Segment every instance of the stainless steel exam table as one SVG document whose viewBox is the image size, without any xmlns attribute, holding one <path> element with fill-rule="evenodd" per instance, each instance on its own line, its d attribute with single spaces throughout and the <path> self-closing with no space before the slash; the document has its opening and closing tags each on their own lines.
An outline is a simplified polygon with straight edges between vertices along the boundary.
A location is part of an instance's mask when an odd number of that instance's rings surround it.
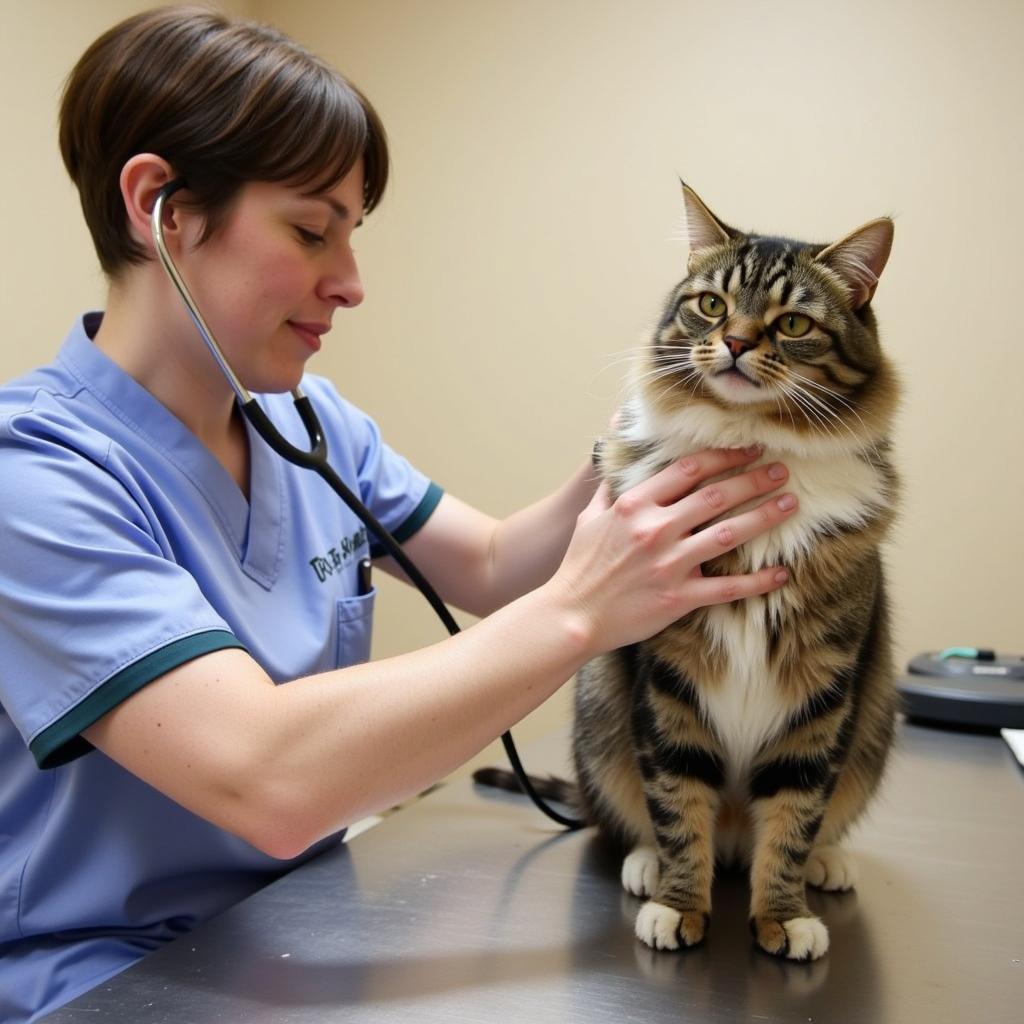
<svg viewBox="0 0 1024 1024">
<path fill-rule="evenodd" d="M 1024 1020 L 1024 774 L 1001 739 L 903 726 L 884 792 L 852 839 L 862 877 L 855 893 L 811 895 L 811 905 L 831 928 L 831 952 L 815 964 L 778 961 L 754 949 L 747 927 L 747 884 L 742 875 L 724 875 L 716 882 L 711 929 L 705 945 L 682 953 L 654 953 L 633 939 L 632 920 L 639 902 L 620 891 L 617 863 L 589 831 L 563 834 L 523 799 L 454 782 L 396 813 L 349 844 L 327 852 L 47 1018 L 53 1024 L 80 1022 L 279 1024 L 390 1022 L 581 1022 L 789 1022 L 989 1024 Z M 567 738 L 559 734 L 526 748 L 524 759 L 530 771 L 566 771 Z"/>
</svg>

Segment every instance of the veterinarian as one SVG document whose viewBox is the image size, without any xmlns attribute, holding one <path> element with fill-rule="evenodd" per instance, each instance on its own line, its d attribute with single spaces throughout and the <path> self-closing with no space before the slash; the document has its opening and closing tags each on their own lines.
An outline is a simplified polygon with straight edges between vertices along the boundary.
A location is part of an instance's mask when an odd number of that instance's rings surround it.
<svg viewBox="0 0 1024 1024">
<path fill-rule="evenodd" d="M 4 542 L 0 576 L 0 1019 L 21 1022 L 50 1012 L 336 841 L 347 824 L 416 793 L 456 768 L 546 699 L 590 657 L 651 635 L 695 607 L 768 592 L 785 582 L 781 566 L 742 578 L 704 578 L 700 563 L 775 526 L 789 515 L 772 492 L 785 483 L 760 467 L 708 488 L 705 480 L 755 460 L 756 452 L 710 450 L 672 466 L 611 503 L 588 459 L 557 492 L 500 521 L 461 503 L 384 444 L 374 421 L 305 369 L 336 318 L 365 298 L 352 248 L 353 234 L 382 198 L 388 173 L 386 137 L 374 109 L 339 73 L 271 29 L 196 9 L 170 7 L 131 17 L 97 39 L 72 70 L 61 104 L 60 145 L 110 288 L 105 307 L 76 321 L 52 363 L 0 389 L 0 505 Z M 483 619 L 464 633 L 408 655 L 367 663 L 374 594 L 359 563 L 369 555 L 382 570 L 402 574 L 320 477 L 283 460 L 256 434 L 156 254 L 150 219 L 157 197 L 177 180 L 159 219 L 166 246 L 238 380 L 294 444 L 305 440 L 288 392 L 301 386 L 319 417 L 335 471 L 402 545 L 446 600 Z M 757 508 L 696 534 L 702 523 L 762 496 Z"/>
</svg>

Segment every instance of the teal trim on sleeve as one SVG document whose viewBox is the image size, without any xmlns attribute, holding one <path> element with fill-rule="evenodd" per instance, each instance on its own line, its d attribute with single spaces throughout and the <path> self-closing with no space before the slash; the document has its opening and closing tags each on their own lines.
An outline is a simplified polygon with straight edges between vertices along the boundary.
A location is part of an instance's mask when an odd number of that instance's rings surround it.
<svg viewBox="0 0 1024 1024">
<path fill-rule="evenodd" d="M 398 543 L 403 543 L 413 536 L 426 522 L 437 506 L 445 491 L 434 482 L 430 482 L 428 489 L 416 508 L 397 529 L 393 531 L 393 535 Z M 370 558 L 376 558 L 385 555 L 387 551 L 375 540 L 371 545 L 370 552 Z"/>
<path fill-rule="evenodd" d="M 87 697 L 33 739 L 28 746 L 40 769 L 54 768 L 71 761 L 95 749 L 79 734 L 85 729 L 141 688 L 172 669 L 205 654 L 228 648 L 245 648 L 234 635 L 224 630 L 209 630 L 180 639 L 145 656 L 109 678 Z"/>
</svg>

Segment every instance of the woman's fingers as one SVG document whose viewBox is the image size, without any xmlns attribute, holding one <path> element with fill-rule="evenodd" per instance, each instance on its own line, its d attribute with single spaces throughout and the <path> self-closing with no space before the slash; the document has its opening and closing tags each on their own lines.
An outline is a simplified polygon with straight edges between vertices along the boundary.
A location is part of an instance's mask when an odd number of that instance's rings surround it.
<svg viewBox="0 0 1024 1024">
<path fill-rule="evenodd" d="M 737 547 L 777 526 L 795 513 L 799 506 L 797 498 L 790 493 L 763 502 L 755 508 L 715 524 L 683 540 L 687 561 L 703 563 Z"/>
<path fill-rule="evenodd" d="M 762 595 L 784 584 L 785 572 L 776 566 L 750 575 L 721 578 L 700 576 L 700 565 L 777 527 L 797 510 L 797 500 L 792 494 L 765 499 L 765 495 L 784 484 L 789 475 L 782 465 L 750 467 L 761 451 L 719 450 L 703 451 L 681 460 L 611 501 L 607 484 L 602 485 L 581 515 L 557 577 L 565 580 L 604 651 L 646 638 L 695 608 Z M 732 472 L 731 476 L 709 485 L 706 481 Z M 738 506 L 746 506 L 747 511 L 731 515 Z M 720 520 L 697 532 L 693 530 L 714 520 Z"/>
<path fill-rule="evenodd" d="M 782 463 L 772 463 L 702 487 L 678 502 L 674 510 L 681 528 L 680 533 L 688 533 L 704 524 L 725 514 L 731 510 L 761 497 L 780 487 L 788 478 L 788 471 Z"/>
<path fill-rule="evenodd" d="M 763 569 L 755 573 L 739 576 L 711 577 L 696 577 L 687 581 L 688 595 L 694 608 L 726 603 L 766 594 L 781 587 L 789 578 L 787 570 L 776 566 Z"/>
<path fill-rule="evenodd" d="M 620 497 L 620 501 L 627 496 L 639 505 L 652 504 L 663 506 L 674 505 L 700 485 L 703 481 L 750 463 L 761 454 L 761 449 L 757 446 L 747 449 L 714 449 L 697 452 L 673 463 L 653 476 L 638 484 Z"/>
</svg>

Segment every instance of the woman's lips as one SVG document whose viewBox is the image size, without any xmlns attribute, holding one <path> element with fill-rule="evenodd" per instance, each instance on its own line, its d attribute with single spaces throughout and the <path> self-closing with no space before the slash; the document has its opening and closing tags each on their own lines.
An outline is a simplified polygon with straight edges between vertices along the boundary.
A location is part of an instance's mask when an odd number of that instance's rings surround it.
<svg viewBox="0 0 1024 1024">
<path fill-rule="evenodd" d="M 298 336 L 315 352 L 319 351 L 321 347 L 321 335 L 325 333 L 329 330 L 329 325 L 317 323 L 300 323 L 292 321 L 286 322 Z"/>
</svg>

